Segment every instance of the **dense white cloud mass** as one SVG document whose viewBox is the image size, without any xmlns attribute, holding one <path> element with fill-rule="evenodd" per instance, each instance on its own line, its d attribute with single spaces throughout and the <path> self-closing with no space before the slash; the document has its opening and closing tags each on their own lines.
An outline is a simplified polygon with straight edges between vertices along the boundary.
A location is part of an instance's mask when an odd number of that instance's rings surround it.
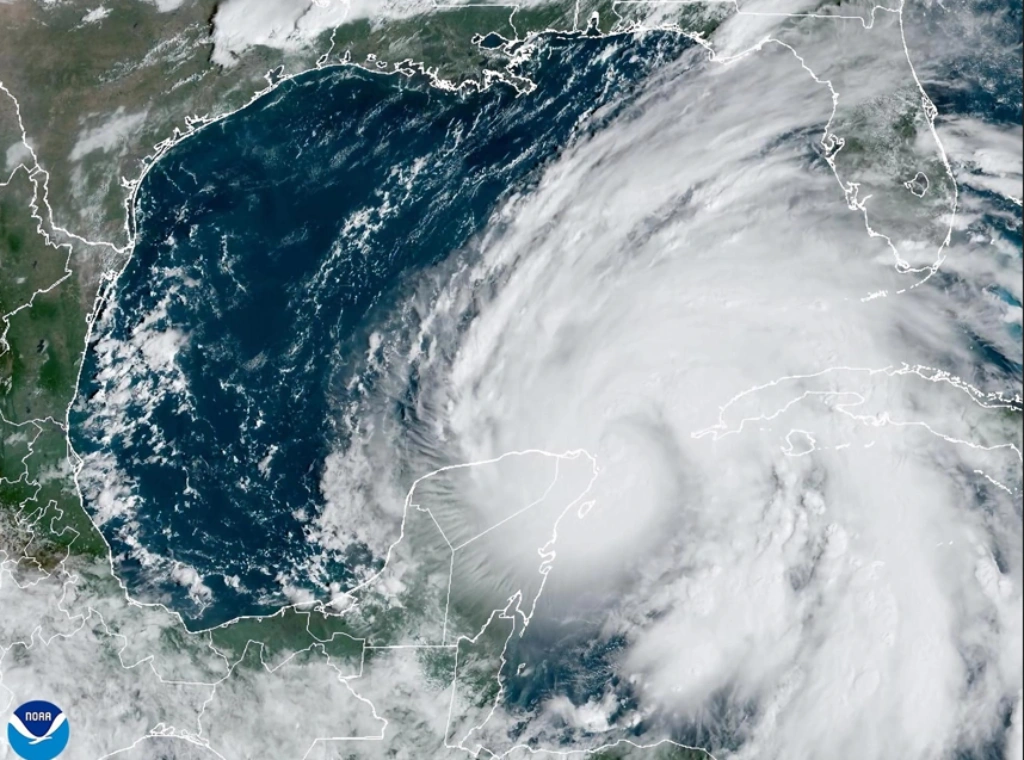
<svg viewBox="0 0 1024 760">
<path fill-rule="evenodd" d="M 369 2 L 365 0 L 226 0 L 219 5 L 213 20 L 214 61 L 222 65 L 231 65 L 237 56 L 250 47 L 259 45 L 285 49 L 296 49 L 308 44 L 319 35 L 344 23 L 364 19 L 372 19 L 379 22 L 423 14 L 431 11 L 437 5 L 430 0 L 385 0 L 381 2 Z"/>
<path fill-rule="evenodd" d="M 379 494 L 382 472 L 492 457 L 513 448 L 587 449 L 602 467 L 586 522 L 562 534 L 541 610 L 565 620 L 597 615 L 630 641 L 614 668 L 631 682 L 650 724 L 701 726 L 721 722 L 718 751 L 746 758 L 933 758 L 1019 742 L 1019 727 L 1002 737 L 1020 701 L 1022 624 L 1019 420 L 982 407 L 965 384 L 928 368 L 949 368 L 969 383 L 1002 390 L 964 336 L 964 325 L 1018 363 L 1021 344 L 1007 326 L 1020 318 L 1006 301 L 979 295 L 996 283 L 1020 302 L 1019 261 L 958 235 L 953 187 L 903 48 L 896 15 L 880 12 L 871 31 L 859 21 L 794 23 L 749 55 L 709 62 L 703 52 L 660 74 L 637 104 L 603 131 L 569 148 L 530 195 L 510 202 L 472 257 L 452 261 L 416 285 L 382 341 L 375 335 L 367 364 L 375 392 L 352 416 L 365 441 L 334 460 L 324 493 L 349 495 L 367 472 Z M 382 385 L 400 398 L 413 367 L 419 383 L 420 451 L 396 465 L 391 454 L 402 435 Z M 992 130 L 971 144 L 978 173 L 998 183 L 1016 175 L 1019 158 L 996 168 L 988 156 L 1020 153 Z M 834 105 L 831 131 L 850 148 L 834 155 L 839 182 L 815 150 Z M 608 717 L 578 713 L 555 700 L 547 717 L 564 726 L 603 726 Z M 721 29 L 725 41 L 756 40 L 770 24 L 761 16 Z M 922 198 L 892 179 L 927 172 L 930 191 Z M 959 283 L 942 289 L 926 276 L 944 258 Z M 899 142 L 889 132 L 902 116 L 914 124 L 914 138 Z M 353 504 L 321 517 L 324 527 L 347 525 Z M 499 730 L 490 735 L 494 752 L 512 747 Z M 953 121 L 941 129 L 952 136 L 973 128 Z"/>
<path fill-rule="evenodd" d="M 310 0 L 277 0 L 269 2 L 254 2 L 250 0 L 228 0 L 220 4 L 214 17 L 213 39 L 215 47 L 213 60 L 222 65 L 231 65 L 239 53 L 256 44 L 287 49 L 301 46 L 320 33 L 344 22 L 349 15 L 348 3 L 336 2 L 315 4 Z"/>
</svg>

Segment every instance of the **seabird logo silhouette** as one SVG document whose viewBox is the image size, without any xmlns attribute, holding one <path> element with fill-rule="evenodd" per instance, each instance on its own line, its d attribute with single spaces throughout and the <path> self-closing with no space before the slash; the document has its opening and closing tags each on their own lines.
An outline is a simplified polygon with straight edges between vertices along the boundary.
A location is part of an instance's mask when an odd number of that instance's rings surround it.
<svg viewBox="0 0 1024 760">
<path fill-rule="evenodd" d="M 69 741 L 70 731 L 66 715 L 56 706 L 43 700 L 35 700 L 25 703 L 16 709 L 8 724 L 8 740 L 15 753 L 25 760 L 53 760 L 65 749 Z"/>
</svg>

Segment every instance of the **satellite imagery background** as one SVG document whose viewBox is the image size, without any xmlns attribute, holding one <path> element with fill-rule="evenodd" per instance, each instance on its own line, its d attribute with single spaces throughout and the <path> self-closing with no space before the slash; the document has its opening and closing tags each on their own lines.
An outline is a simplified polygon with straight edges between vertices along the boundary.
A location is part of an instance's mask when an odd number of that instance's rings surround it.
<svg viewBox="0 0 1024 760">
<path fill-rule="evenodd" d="M 60 706 L 68 760 L 591 758 L 595 760 L 1023 760 L 1024 750 L 1024 522 L 1022 518 L 1022 3 L 984 0 L 542 0 L 443 4 L 419 0 L 0 0 L 0 703 L 3 716 L 27 738 L 17 707 L 41 699 Z M 0 742 L 0 759 L 22 757 L 14 742 Z"/>
</svg>

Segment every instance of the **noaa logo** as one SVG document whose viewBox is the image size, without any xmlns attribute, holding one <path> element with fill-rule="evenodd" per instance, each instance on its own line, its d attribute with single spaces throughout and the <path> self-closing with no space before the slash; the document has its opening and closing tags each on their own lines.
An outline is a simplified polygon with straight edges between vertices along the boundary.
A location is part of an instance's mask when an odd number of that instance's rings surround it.
<svg viewBox="0 0 1024 760">
<path fill-rule="evenodd" d="M 25 703 L 16 709 L 8 724 L 8 740 L 15 753 L 26 760 L 53 760 L 67 747 L 70 733 L 68 722 L 63 712 L 53 704 L 42 700 L 36 700 Z"/>
</svg>

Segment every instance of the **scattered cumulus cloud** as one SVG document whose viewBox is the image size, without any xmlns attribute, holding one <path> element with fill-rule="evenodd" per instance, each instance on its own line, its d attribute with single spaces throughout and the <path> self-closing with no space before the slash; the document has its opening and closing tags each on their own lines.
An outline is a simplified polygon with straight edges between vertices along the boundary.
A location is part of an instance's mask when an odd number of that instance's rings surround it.
<svg viewBox="0 0 1024 760">
<path fill-rule="evenodd" d="M 81 131 L 69 157 L 70 161 L 77 161 L 91 153 L 97 151 L 108 153 L 117 149 L 124 144 L 128 136 L 140 128 L 145 122 L 147 112 L 127 113 L 125 107 L 121 106 L 98 126 L 85 128 Z"/>
</svg>

